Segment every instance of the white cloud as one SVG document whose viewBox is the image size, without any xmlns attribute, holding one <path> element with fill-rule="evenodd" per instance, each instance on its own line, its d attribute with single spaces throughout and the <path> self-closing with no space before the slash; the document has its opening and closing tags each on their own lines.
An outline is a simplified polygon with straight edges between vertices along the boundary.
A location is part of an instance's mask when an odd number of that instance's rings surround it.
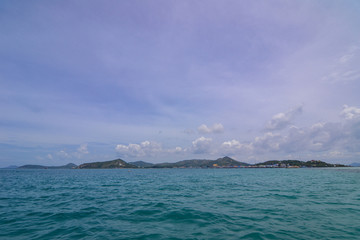
<svg viewBox="0 0 360 240">
<path fill-rule="evenodd" d="M 292 109 L 285 113 L 279 113 L 273 116 L 271 120 L 267 123 L 266 128 L 266 130 L 271 130 L 269 131 L 277 130 L 281 130 L 285 128 L 290 125 L 295 116 L 302 113 L 302 106 L 298 106 L 298 107 Z"/>
<path fill-rule="evenodd" d="M 307 136 L 308 134 L 306 130 L 299 128 L 295 126 L 291 126 L 288 131 L 288 134 L 284 136 L 283 143 L 282 141 L 281 148 L 285 150 L 287 151 L 285 152 L 291 153 L 300 152 L 305 150 L 308 143 Z"/>
<path fill-rule="evenodd" d="M 70 156 L 66 151 L 62 150 L 58 152 L 57 155 L 61 158 L 68 158 Z"/>
<path fill-rule="evenodd" d="M 160 143 L 149 141 L 145 141 L 139 144 L 135 144 L 131 143 L 127 145 L 118 144 L 115 149 L 119 154 L 126 156 L 134 157 L 138 157 L 153 156 L 163 151 Z"/>
<path fill-rule="evenodd" d="M 340 123 L 323 122 L 317 123 L 308 128 L 302 129 L 294 126 L 290 128 L 288 133 L 283 138 L 281 143 L 279 147 L 282 152 L 292 153 L 297 152 L 318 152 L 329 151 L 333 149 L 337 148 L 346 142 L 348 137 L 346 133 L 346 127 Z"/>
<path fill-rule="evenodd" d="M 176 147 L 171 149 L 165 150 L 162 151 L 168 153 L 173 153 L 177 154 L 181 153 L 185 151 L 184 149 L 178 146 L 179 147 Z"/>
<path fill-rule="evenodd" d="M 258 152 L 271 151 L 278 151 L 283 140 L 283 137 L 279 134 L 273 134 L 272 132 L 268 132 L 263 135 L 264 136 L 256 137 L 254 143 L 253 141 L 254 149 L 254 150 Z"/>
<path fill-rule="evenodd" d="M 81 159 L 85 154 L 89 154 L 89 152 L 87 146 L 89 146 L 85 143 L 83 144 L 81 144 L 75 151 L 75 146 L 73 150 L 63 150 L 65 149 L 52 153 L 54 154 L 47 154 L 46 157 L 47 159 L 56 161 L 57 160 L 69 160 L 73 161 L 75 159 Z"/>
<path fill-rule="evenodd" d="M 216 123 L 211 127 L 206 126 L 208 125 L 203 124 L 200 126 L 198 128 L 199 133 L 203 134 L 212 133 L 220 133 L 224 132 L 224 128 L 222 124 L 220 123 Z"/>
<path fill-rule="evenodd" d="M 350 54 L 342 56 L 339 60 L 339 62 L 343 64 L 349 61 L 353 56 L 353 54 Z"/>
<path fill-rule="evenodd" d="M 87 148 L 87 144 L 81 144 L 79 148 L 77 149 L 78 151 L 78 153 L 83 154 L 88 154 L 89 153 Z"/>
<path fill-rule="evenodd" d="M 308 128 L 299 128 L 295 126 L 291 126 L 288 131 L 288 132 L 281 135 L 276 136 L 272 135 L 265 136 L 261 138 L 258 138 L 258 142 L 263 143 L 259 145 L 254 143 L 257 147 L 262 149 L 277 150 L 284 153 L 291 153 L 316 152 L 327 151 L 335 148 L 343 142 L 346 137 L 344 133 L 345 132 L 343 124 L 338 123 L 323 122 L 321 123 L 317 123 Z"/>
<path fill-rule="evenodd" d="M 359 118 L 360 116 L 360 108 L 348 106 L 349 105 L 344 105 L 341 114 L 346 120 L 351 120 L 357 118 Z"/>
<path fill-rule="evenodd" d="M 212 129 L 211 127 L 213 133 L 222 133 L 224 130 L 224 128 L 222 124 L 220 123 L 215 123 L 212 127 Z"/>
<path fill-rule="evenodd" d="M 341 113 L 344 119 L 352 121 L 334 122 L 319 122 L 307 127 L 298 127 L 290 124 L 291 120 L 294 116 L 302 111 L 302 107 L 299 107 L 282 114 L 278 114 L 273 117 L 271 124 L 276 130 L 281 129 L 285 126 L 289 126 L 281 132 L 273 131 L 267 131 L 262 135 L 255 137 L 250 141 L 240 141 L 236 139 L 221 142 L 202 136 L 192 141 L 190 147 L 178 147 L 167 149 L 163 149 L 159 143 L 149 141 L 145 141 L 139 144 L 117 145 L 115 150 L 120 154 L 132 157 L 137 157 L 154 156 L 159 157 L 168 155 L 181 154 L 190 158 L 192 154 L 198 154 L 237 155 L 244 159 L 254 159 L 252 158 L 267 160 L 272 158 L 277 159 L 290 158 L 310 158 L 337 159 L 343 156 L 352 156 L 348 153 L 356 153 L 360 147 L 360 108 L 345 106 Z"/>
<path fill-rule="evenodd" d="M 250 142 L 241 143 L 237 140 L 226 141 L 221 144 L 221 152 L 229 154 L 238 154 L 257 155 L 275 153 L 282 156 L 286 156 L 290 154 L 297 154 L 310 153 L 314 154 L 321 152 L 334 151 L 334 149 L 344 149 L 349 148 L 356 149 L 360 144 L 360 122 L 349 122 L 349 124 L 334 123 L 328 122 L 319 122 L 307 128 L 300 128 L 295 126 L 291 126 L 288 131 L 279 133 L 267 132 L 261 136 L 257 136 Z"/>
<path fill-rule="evenodd" d="M 360 79 L 360 71 L 356 70 L 339 70 L 334 72 L 333 72 L 324 78 L 324 80 L 330 81 L 331 83 L 344 82 L 348 82 Z"/>
<path fill-rule="evenodd" d="M 358 69 L 358 63 L 360 59 L 360 55 L 359 53 L 360 47 L 356 46 L 351 46 L 349 50 L 340 57 L 339 58 L 336 64 L 331 68 L 331 72 L 324 77 L 323 78 L 323 79 L 332 83 L 345 82 L 354 81 L 360 79 L 360 72 Z"/>
<path fill-rule="evenodd" d="M 200 133 L 210 133 L 211 131 L 211 129 L 206 126 L 208 125 L 203 124 L 202 125 L 198 127 L 199 134 Z"/>
<path fill-rule="evenodd" d="M 224 155 L 239 154 L 246 153 L 250 153 L 253 149 L 253 144 L 251 143 L 241 143 L 237 140 L 234 139 L 230 141 L 226 141 L 221 144 L 221 151 Z"/>
<path fill-rule="evenodd" d="M 203 137 L 201 137 L 197 139 L 192 142 L 192 147 L 191 149 L 193 153 L 198 154 L 209 153 L 211 149 L 212 138 L 206 138 L 202 136 Z"/>
<path fill-rule="evenodd" d="M 316 151 L 322 151 L 326 149 L 328 147 L 330 147 L 330 143 L 332 140 L 331 135 L 332 135 L 330 131 L 332 130 L 327 127 L 327 123 L 319 123 L 315 124 L 309 129 L 307 137 L 308 143 L 307 149 L 309 150 Z"/>
<path fill-rule="evenodd" d="M 348 52 L 339 58 L 339 63 L 344 64 L 345 64 L 355 57 L 356 56 L 357 52 L 360 48 L 360 47 L 356 46 L 354 46 L 350 48 Z"/>
<path fill-rule="evenodd" d="M 337 122 L 319 122 L 307 127 L 298 127 L 291 124 L 291 119 L 302 111 L 302 107 L 295 108 L 285 113 L 275 115 L 272 120 L 271 124 L 276 130 L 281 129 L 284 131 L 268 131 L 255 137 L 249 141 L 242 141 L 235 139 L 219 142 L 218 140 L 202 136 L 192 141 L 190 147 L 176 147 L 168 149 L 163 149 L 159 143 L 149 141 L 145 141 L 139 144 L 117 145 L 115 150 L 120 154 L 132 157 L 136 157 L 153 156 L 158 157 L 177 154 L 182 154 L 190 158 L 192 154 L 231 155 L 237 155 L 244 159 L 251 159 L 253 158 L 266 160 L 274 158 L 274 159 L 293 158 L 304 160 L 307 158 L 313 158 L 334 159 L 334 161 L 342 157 L 349 156 L 360 148 L 360 108 L 345 106 L 341 113 L 344 118 L 349 121 Z M 288 127 L 283 130 L 284 126 Z"/>
<path fill-rule="evenodd" d="M 240 144 L 240 142 L 236 140 L 232 139 L 234 140 L 224 142 L 222 145 L 223 147 L 228 148 L 241 148 L 242 144 Z"/>
</svg>

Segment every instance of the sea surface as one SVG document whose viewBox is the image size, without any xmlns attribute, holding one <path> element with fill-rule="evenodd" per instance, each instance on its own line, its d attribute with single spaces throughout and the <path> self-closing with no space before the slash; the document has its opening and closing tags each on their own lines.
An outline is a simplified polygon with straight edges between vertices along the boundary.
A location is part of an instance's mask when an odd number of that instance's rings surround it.
<svg viewBox="0 0 360 240">
<path fill-rule="evenodd" d="M 161 239 L 360 239 L 360 168 L 328 168 L 324 169 L 164 169 L 64 170 L 0 170 L 0 239 Z"/>
</svg>

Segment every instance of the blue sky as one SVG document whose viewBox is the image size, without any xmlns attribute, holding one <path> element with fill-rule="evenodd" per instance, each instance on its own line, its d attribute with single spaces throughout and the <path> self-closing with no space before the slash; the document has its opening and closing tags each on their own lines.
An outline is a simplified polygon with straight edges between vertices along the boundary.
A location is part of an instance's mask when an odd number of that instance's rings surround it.
<svg viewBox="0 0 360 240">
<path fill-rule="evenodd" d="M 336 163 L 348 163 L 360 161 L 360 1 L 183 1 L 5 1 L 0 4 L 0 166 L 31 164 L 61 165 L 70 162 L 78 163 L 110 160 L 119 157 L 127 161 L 172 162 L 185 159 L 217 158 L 227 155 L 241 161 L 253 163 L 271 159 L 296 159 L 305 160 L 318 159 Z"/>
</svg>

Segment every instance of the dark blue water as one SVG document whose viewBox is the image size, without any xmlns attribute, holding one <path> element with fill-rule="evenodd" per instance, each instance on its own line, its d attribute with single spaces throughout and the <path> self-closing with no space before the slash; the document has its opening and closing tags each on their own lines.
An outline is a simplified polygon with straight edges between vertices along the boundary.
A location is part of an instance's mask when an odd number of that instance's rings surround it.
<svg viewBox="0 0 360 240">
<path fill-rule="evenodd" d="M 157 169 L 129 170 L 122 169 L 112 170 L 0 170 L 0 239 L 360 239 L 360 168 L 350 169 Z"/>
</svg>

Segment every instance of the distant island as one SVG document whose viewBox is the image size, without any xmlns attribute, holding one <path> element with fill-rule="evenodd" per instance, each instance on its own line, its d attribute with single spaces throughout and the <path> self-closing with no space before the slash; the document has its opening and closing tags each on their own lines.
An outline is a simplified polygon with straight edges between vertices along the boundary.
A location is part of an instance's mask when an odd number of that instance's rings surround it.
<svg viewBox="0 0 360 240">
<path fill-rule="evenodd" d="M 19 169 L 74 169 L 78 167 L 77 165 L 73 163 L 71 163 L 61 166 L 50 166 L 34 165 L 24 165 L 17 168 Z"/>
<path fill-rule="evenodd" d="M 350 166 L 355 167 L 360 167 L 360 163 L 351 163 Z"/>
<path fill-rule="evenodd" d="M 130 164 L 121 159 L 118 159 L 114 160 L 102 162 L 99 162 L 85 163 L 78 166 L 77 168 L 82 169 L 105 169 L 124 168 L 138 168 L 137 166 Z"/>
<path fill-rule="evenodd" d="M 130 162 L 129 163 L 121 159 L 115 159 L 115 160 L 84 163 L 78 166 L 72 163 L 62 166 L 53 166 L 31 165 L 25 165 L 17 168 L 20 169 L 119 169 L 126 168 L 130 169 L 141 168 L 202 168 L 305 168 L 328 167 L 348 167 L 347 165 L 327 163 L 319 160 L 302 161 L 298 160 L 270 160 L 265 162 L 253 164 L 238 161 L 226 156 L 225 157 L 219 158 L 215 160 L 201 159 L 184 160 L 173 163 L 161 163 L 155 164 L 142 161 Z"/>
</svg>

